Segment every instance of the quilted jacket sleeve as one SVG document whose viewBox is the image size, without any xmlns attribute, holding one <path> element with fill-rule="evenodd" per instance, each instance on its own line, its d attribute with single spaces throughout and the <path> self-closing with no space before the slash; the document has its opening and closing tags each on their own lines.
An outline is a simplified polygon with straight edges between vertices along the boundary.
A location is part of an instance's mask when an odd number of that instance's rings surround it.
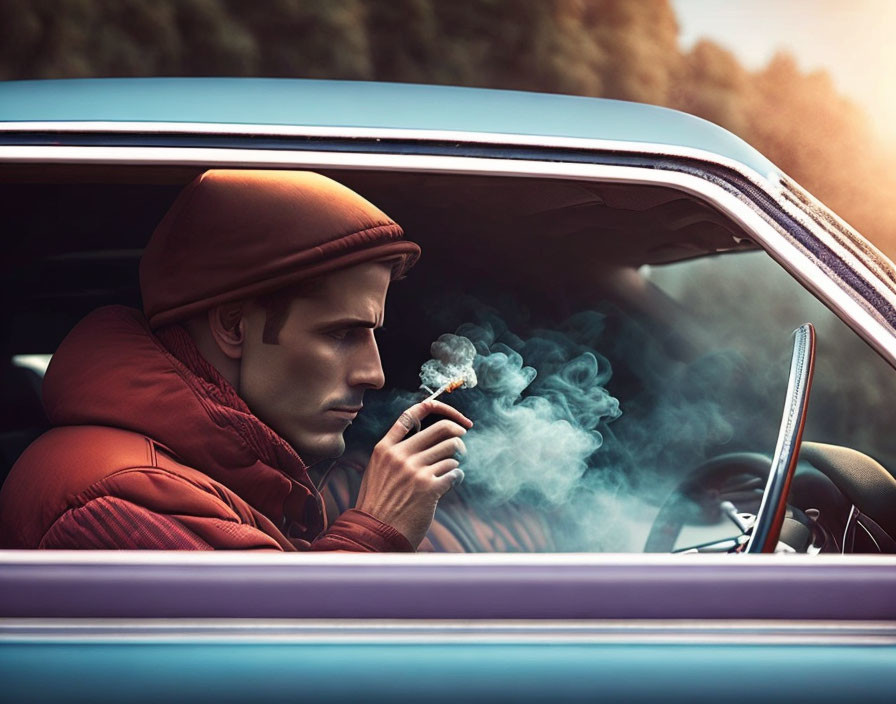
<svg viewBox="0 0 896 704">
<path fill-rule="evenodd" d="M 349 509 L 340 515 L 326 531 L 310 545 L 313 550 L 365 552 L 414 552 L 413 548 L 404 535 L 391 526 L 362 511 L 355 509 Z"/>
<path fill-rule="evenodd" d="M 49 526 L 38 546 L 45 549 L 146 549 L 171 550 L 264 550 L 283 551 L 308 550 L 366 552 L 379 551 L 411 551 L 412 547 L 400 532 L 365 513 L 355 510 L 346 511 L 313 543 L 288 539 L 268 519 L 220 484 L 203 480 L 192 481 L 156 468 L 134 468 L 108 476 L 74 497 L 70 497 L 69 507 Z"/>
<path fill-rule="evenodd" d="M 84 505 L 66 512 L 54 523 L 44 537 L 39 547 L 46 549 L 120 549 L 199 550 L 225 549 L 240 550 L 283 550 L 276 540 L 254 527 L 217 517 L 181 516 L 160 514 L 121 498 L 105 496 L 92 500 Z"/>
</svg>

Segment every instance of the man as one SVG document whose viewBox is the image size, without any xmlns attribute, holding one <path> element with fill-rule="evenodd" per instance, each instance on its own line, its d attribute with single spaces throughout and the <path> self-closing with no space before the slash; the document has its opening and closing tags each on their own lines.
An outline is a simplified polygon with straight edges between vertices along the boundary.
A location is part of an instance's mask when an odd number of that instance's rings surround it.
<svg viewBox="0 0 896 704">
<path fill-rule="evenodd" d="M 430 525 L 438 501 L 463 475 L 454 456 L 464 450 L 461 437 L 473 423 L 450 406 L 433 401 L 407 409 L 375 448 L 364 475 L 356 505 L 327 525 L 323 502 L 308 474 L 309 464 L 343 453 L 343 433 L 362 407 L 364 392 L 385 384 L 374 333 L 382 324 L 388 286 L 415 264 L 420 247 L 404 240 L 400 227 L 358 194 L 323 176 L 306 172 L 214 170 L 202 174 L 184 189 L 154 233 L 141 260 L 140 280 L 144 313 L 115 305 L 93 312 L 73 329 L 55 354 L 44 382 L 44 404 L 53 428 L 32 444 L 17 462 L 0 493 L 0 546 L 21 548 L 228 549 L 386 551 L 414 551 Z M 446 417 L 417 434 L 408 433 L 432 412 Z"/>
</svg>

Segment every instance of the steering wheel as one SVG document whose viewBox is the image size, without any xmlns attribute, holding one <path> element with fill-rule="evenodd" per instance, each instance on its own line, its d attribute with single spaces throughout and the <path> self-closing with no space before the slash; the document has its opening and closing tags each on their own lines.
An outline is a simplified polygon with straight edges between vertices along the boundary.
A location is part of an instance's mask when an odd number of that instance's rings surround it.
<svg viewBox="0 0 896 704">
<path fill-rule="evenodd" d="M 697 509 L 704 520 L 716 521 L 723 511 L 742 530 L 738 536 L 675 551 L 740 552 L 775 552 L 787 509 L 787 500 L 800 449 L 815 361 L 815 329 L 807 323 L 794 330 L 794 344 L 783 415 L 770 470 L 766 455 L 755 453 L 735 453 L 712 458 L 695 469 L 662 506 L 645 544 L 645 552 L 671 552 L 685 520 L 683 514 L 686 508 Z M 756 499 L 765 474 L 768 478 L 754 519 L 737 512 L 730 500 L 720 501 L 720 497 Z"/>
</svg>

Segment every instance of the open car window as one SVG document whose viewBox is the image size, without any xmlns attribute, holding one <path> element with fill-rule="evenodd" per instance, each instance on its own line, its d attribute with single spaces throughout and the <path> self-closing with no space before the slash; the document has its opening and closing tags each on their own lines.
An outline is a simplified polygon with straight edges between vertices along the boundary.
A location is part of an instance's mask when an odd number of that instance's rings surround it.
<svg viewBox="0 0 896 704">
<path fill-rule="evenodd" d="M 737 352 L 753 368 L 756 378 L 752 382 L 759 390 L 756 401 L 766 395 L 763 387 L 774 377 L 776 365 L 780 376 L 782 356 L 788 351 L 779 339 L 781 330 L 790 330 L 807 321 L 812 322 L 818 332 L 818 356 L 813 389 L 812 411 L 807 422 L 806 439 L 851 446 L 874 457 L 887 467 L 896 466 L 896 440 L 888 429 L 887 415 L 881 411 L 896 392 L 896 379 L 890 366 L 827 308 L 766 255 L 756 252 L 736 257 L 718 256 L 661 267 L 651 267 L 643 271 L 648 280 L 672 298 L 713 334 L 712 339 L 718 348 Z M 767 413 L 775 416 L 771 406 Z"/>
<path fill-rule="evenodd" d="M 332 516 L 353 506 L 370 449 L 405 407 L 425 396 L 419 374 L 435 340 L 472 347 L 478 384 L 448 398 L 477 424 L 466 438 L 465 483 L 443 499 L 423 550 L 438 552 L 640 552 L 648 548 L 658 513 L 698 467 L 717 457 L 737 453 L 754 455 L 754 472 L 691 502 L 674 539 L 661 544 L 669 550 L 701 544 L 732 532 L 731 520 L 717 506 L 732 498 L 741 514 L 755 513 L 762 489 L 761 468 L 773 452 L 785 394 L 791 329 L 809 320 L 819 328 L 820 362 L 806 439 L 853 448 L 892 468 L 894 449 L 877 409 L 893 388 L 892 369 L 753 242 L 743 226 L 702 199 L 672 187 L 558 179 L 331 170 L 327 174 L 358 191 L 392 215 L 425 251 L 412 275 L 392 288 L 380 341 L 388 387 L 372 395 L 348 435 L 348 451 L 335 464 L 314 470 Z M 91 309 L 108 304 L 140 305 L 136 274 L 141 248 L 182 186 L 199 171 L 184 167 L 59 168 L 48 173 L 22 166 L 8 170 L 0 187 L 14 240 L 8 243 L 4 296 L 10 303 L 4 328 L 16 383 L 5 388 L 3 437 L 6 468 L 45 426 L 38 400 L 41 368 L 71 326 Z M 800 498 L 798 552 L 819 546 L 813 520 L 822 498 L 826 534 L 842 533 L 851 505 L 821 480 Z M 844 545 L 830 540 L 824 549 L 838 552 Z M 858 543 L 858 551 L 880 544 Z"/>
<path fill-rule="evenodd" d="M 707 425 L 723 429 L 724 443 L 715 450 L 721 453 L 771 453 L 780 418 L 788 350 L 781 342 L 782 332 L 810 321 L 819 335 L 809 411 L 803 437 L 803 448 L 791 493 L 793 511 L 808 510 L 817 528 L 827 523 L 826 534 L 815 541 L 842 550 L 856 493 L 837 491 L 844 486 L 844 476 L 828 470 L 822 477 L 817 469 L 831 470 L 824 460 L 827 453 L 842 452 L 845 447 L 860 452 L 869 465 L 867 477 L 878 475 L 885 484 L 891 480 L 895 446 L 886 419 L 879 410 L 896 390 L 891 367 L 836 316 L 763 253 L 749 253 L 737 257 L 717 256 L 641 270 L 648 280 L 676 302 L 700 326 L 703 372 L 694 383 L 713 390 L 713 413 L 706 414 Z M 857 552 L 877 552 L 883 539 L 875 529 L 858 531 L 859 543 L 847 540 Z M 890 526 L 892 510 L 882 506 L 877 509 L 877 520 Z M 734 481 L 727 489 L 743 491 L 745 484 Z M 720 516 L 718 531 L 724 534 L 725 516 Z"/>
</svg>

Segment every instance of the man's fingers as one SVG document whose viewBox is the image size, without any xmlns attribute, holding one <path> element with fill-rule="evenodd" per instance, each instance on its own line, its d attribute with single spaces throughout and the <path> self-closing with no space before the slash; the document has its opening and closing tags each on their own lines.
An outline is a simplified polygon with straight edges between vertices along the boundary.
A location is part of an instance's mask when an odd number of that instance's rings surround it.
<svg viewBox="0 0 896 704">
<path fill-rule="evenodd" d="M 440 496 L 442 496 L 454 487 L 462 483 L 465 475 L 463 470 L 457 467 L 452 469 L 436 479 L 438 489 Z"/>
<path fill-rule="evenodd" d="M 417 405 L 427 407 L 424 417 L 432 413 L 437 413 L 445 417 L 446 419 L 451 420 L 468 429 L 474 425 L 472 421 L 455 408 L 438 400 L 433 400 Z"/>
<path fill-rule="evenodd" d="M 452 437 L 436 444 L 420 453 L 420 460 L 423 465 L 433 465 L 440 461 L 458 456 L 464 456 L 466 453 L 466 447 L 462 440 L 458 437 Z"/>
<path fill-rule="evenodd" d="M 398 421 L 403 427 L 407 428 L 408 432 L 412 431 L 419 431 L 421 428 L 421 421 L 417 418 L 407 411 L 406 411 L 399 417 Z"/>
<path fill-rule="evenodd" d="M 412 430 L 420 427 L 420 419 L 415 416 L 411 411 L 416 407 L 413 407 L 403 412 L 383 438 L 390 444 L 395 444 L 403 439 Z"/>
<path fill-rule="evenodd" d="M 421 453 L 445 440 L 462 437 L 467 432 L 466 428 L 452 421 L 442 419 L 413 436 L 402 441 L 403 446 L 409 454 Z"/>
<path fill-rule="evenodd" d="M 434 477 L 438 478 L 450 471 L 459 468 L 459 461 L 453 457 L 448 459 L 445 459 L 438 462 L 429 467 L 429 469 L 433 474 Z"/>
<path fill-rule="evenodd" d="M 444 403 L 434 400 L 430 400 L 413 405 L 402 413 L 387 433 L 384 439 L 393 444 L 402 440 L 412 429 L 420 427 L 420 423 L 424 418 L 433 413 L 438 413 L 466 428 L 472 427 L 472 422 L 456 409 Z"/>
</svg>

